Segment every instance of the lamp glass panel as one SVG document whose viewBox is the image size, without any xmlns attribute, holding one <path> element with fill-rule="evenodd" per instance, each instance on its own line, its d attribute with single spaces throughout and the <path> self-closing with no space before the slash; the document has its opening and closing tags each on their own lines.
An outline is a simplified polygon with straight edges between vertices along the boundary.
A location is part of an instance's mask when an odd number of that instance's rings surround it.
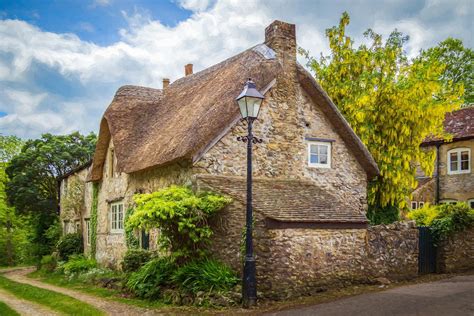
<svg viewBox="0 0 474 316">
<path fill-rule="evenodd" d="M 246 97 L 244 97 L 240 99 L 239 98 L 238 103 L 242 118 L 246 118 L 248 116 L 247 107 Z"/>
</svg>

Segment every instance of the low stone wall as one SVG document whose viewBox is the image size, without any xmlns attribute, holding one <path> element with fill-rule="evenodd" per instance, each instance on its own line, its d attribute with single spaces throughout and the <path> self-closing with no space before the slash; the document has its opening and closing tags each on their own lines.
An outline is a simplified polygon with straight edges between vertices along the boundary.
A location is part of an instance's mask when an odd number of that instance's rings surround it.
<svg viewBox="0 0 474 316">
<path fill-rule="evenodd" d="M 267 230 L 265 236 L 258 241 L 262 244 L 257 246 L 257 269 L 260 295 L 275 299 L 312 294 L 331 286 L 337 286 L 352 283 L 372 283 L 376 278 L 383 277 L 396 280 L 417 277 L 418 261 L 418 231 L 413 221 L 388 225 L 373 226 L 366 229 L 321 229 L 295 228 Z"/>
<path fill-rule="evenodd" d="M 474 227 L 471 227 L 470 229 L 460 232 L 449 238 L 446 241 L 442 242 L 438 248 L 438 271 L 446 273 L 459 272 L 474 269 Z"/>
</svg>

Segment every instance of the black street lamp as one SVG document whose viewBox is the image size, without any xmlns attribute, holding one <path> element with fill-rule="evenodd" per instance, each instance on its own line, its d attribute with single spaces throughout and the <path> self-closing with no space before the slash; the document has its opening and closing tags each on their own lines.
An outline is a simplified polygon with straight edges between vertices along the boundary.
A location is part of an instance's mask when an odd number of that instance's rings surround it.
<svg viewBox="0 0 474 316">
<path fill-rule="evenodd" d="M 245 248 L 246 252 L 243 273 L 243 283 L 242 287 L 243 303 L 243 307 L 249 307 L 255 305 L 257 300 L 256 289 L 256 264 L 253 252 L 252 223 L 253 225 L 252 202 L 252 143 L 262 142 L 261 140 L 253 136 L 252 131 L 253 121 L 257 119 L 262 101 L 264 97 L 256 88 L 255 83 L 249 78 L 242 92 L 236 99 L 243 119 L 247 121 L 248 131 L 248 136 L 238 137 L 238 139 L 247 143 L 247 194 L 246 217 L 246 233 Z"/>
</svg>

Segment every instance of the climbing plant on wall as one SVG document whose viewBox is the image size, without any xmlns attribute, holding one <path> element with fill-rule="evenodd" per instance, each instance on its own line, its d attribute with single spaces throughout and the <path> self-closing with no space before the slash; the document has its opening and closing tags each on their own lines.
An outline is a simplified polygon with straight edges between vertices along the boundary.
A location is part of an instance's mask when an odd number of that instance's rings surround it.
<svg viewBox="0 0 474 316">
<path fill-rule="evenodd" d="M 127 229 L 144 229 L 149 230 L 153 228 L 160 228 L 160 234 L 158 238 L 158 242 L 162 249 L 166 251 L 171 251 L 173 256 L 182 260 L 198 257 L 206 253 L 204 250 L 209 243 L 213 232 L 208 222 L 211 217 L 231 202 L 230 198 L 207 192 L 197 194 L 187 187 L 173 186 L 148 194 L 136 194 L 133 199 L 136 204 L 135 210 L 126 223 Z"/>
<path fill-rule="evenodd" d="M 96 252 L 97 230 L 97 225 L 98 215 L 97 217 L 98 209 L 98 183 L 93 183 L 92 199 L 91 214 L 90 220 L 91 238 L 91 257 L 95 259 Z"/>
<path fill-rule="evenodd" d="M 135 234 L 135 230 L 131 225 L 127 225 L 127 224 L 129 220 L 130 216 L 132 216 L 134 212 L 134 208 L 130 207 L 127 211 L 125 215 L 125 230 L 126 244 L 128 249 L 138 249 L 139 247 L 139 240 Z"/>
</svg>

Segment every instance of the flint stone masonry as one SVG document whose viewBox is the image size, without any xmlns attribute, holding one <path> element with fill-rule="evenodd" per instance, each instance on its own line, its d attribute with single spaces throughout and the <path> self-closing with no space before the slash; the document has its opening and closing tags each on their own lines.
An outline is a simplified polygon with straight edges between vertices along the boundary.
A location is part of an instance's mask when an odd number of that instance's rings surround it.
<svg viewBox="0 0 474 316">
<path fill-rule="evenodd" d="M 466 271 L 469 270 L 474 269 L 474 226 L 464 231 L 457 233 L 441 243 L 438 249 L 438 268 L 439 272 L 449 273 Z"/>
</svg>

